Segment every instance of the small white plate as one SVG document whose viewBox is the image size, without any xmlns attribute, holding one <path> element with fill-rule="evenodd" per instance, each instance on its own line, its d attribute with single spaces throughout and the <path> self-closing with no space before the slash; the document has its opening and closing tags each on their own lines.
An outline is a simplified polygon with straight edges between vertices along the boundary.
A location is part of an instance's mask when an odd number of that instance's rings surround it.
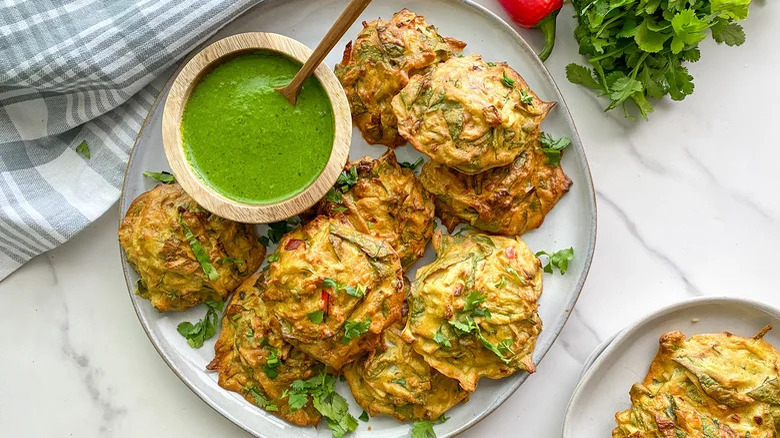
<svg viewBox="0 0 780 438">
<path fill-rule="evenodd" d="M 745 337 L 752 336 L 768 323 L 776 327 L 763 338 L 775 346 L 780 348 L 780 310 L 765 304 L 744 299 L 704 297 L 679 303 L 658 311 L 644 318 L 619 334 L 596 359 L 592 366 L 585 373 L 573 394 L 568 406 L 563 428 L 563 438 L 609 437 L 615 425 L 614 414 L 630 407 L 629 391 L 633 383 L 643 381 L 650 364 L 658 349 L 660 336 L 668 331 L 679 330 L 687 336 L 704 333 L 717 333 L 726 331 Z"/>
</svg>

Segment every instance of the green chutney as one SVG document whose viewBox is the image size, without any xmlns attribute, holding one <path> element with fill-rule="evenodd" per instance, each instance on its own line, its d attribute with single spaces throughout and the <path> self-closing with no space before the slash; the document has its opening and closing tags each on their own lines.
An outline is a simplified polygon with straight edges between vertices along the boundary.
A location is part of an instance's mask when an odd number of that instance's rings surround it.
<svg viewBox="0 0 780 438">
<path fill-rule="evenodd" d="M 300 63 L 284 55 L 270 51 L 258 51 L 238 55 L 217 66 L 196 85 L 184 108 L 181 126 L 184 151 L 190 164 L 200 179 L 229 199 L 252 204 L 268 204 L 290 198 L 301 192 L 317 178 L 329 160 L 334 137 L 334 117 L 328 96 L 322 85 L 314 75 L 306 80 L 294 107 L 274 89 L 288 84 L 300 68 Z"/>
</svg>

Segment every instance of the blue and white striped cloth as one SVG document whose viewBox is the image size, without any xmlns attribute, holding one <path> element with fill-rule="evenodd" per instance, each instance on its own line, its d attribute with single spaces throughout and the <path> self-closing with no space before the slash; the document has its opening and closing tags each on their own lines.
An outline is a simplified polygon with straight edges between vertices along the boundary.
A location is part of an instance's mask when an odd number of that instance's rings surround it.
<svg viewBox="0 0 780 438">
<path fill-rule="evenodd" d="M 260 0 L 0 0 L 0 281 L 30 259 L 65 242 L 103 214 L 118 198 L 129 153 L 143 121 L 165 79 L 163 73 L 186 53 Z M 88 160 L 76 152 L 77 145 L 86 140 L 92 156 Z"/>
</svg>

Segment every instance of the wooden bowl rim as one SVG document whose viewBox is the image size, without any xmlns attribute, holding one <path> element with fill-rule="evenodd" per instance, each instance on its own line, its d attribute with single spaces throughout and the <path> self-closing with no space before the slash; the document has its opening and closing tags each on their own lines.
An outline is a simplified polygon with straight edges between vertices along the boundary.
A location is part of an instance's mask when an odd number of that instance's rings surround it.
<svg viewBox="0 0 780 438">
<path fill-rule="evenodd" d="M 325 196 L 328 190 L 332 188 L 348 159 L 352 133 L 351 113 L 346 95 L 333 71 L 323 62 L 317 68 L 314 74 L 323 86 L 330 101 L 334 117 L 334 138 L 329 160 L 319 176 L 301 192 L 292 197 L 275 203 L 263 204 L 251 204 L 230 199 L 219 193 L 198 177 L 186 157 L 182 142 L 180 125 L 184 107 L 193 89 L 206 74 L 227 58 L 255 50 L 271 50 L 285 55 L 302 63 L 311 55 L 311 49 L 298 41 L 280 34 L 261 32 L 249 32 L 232 35 L 216 41 L 203 49 L 187 62 L 175 79 L 167 96 L 163 112 L 162 133 L 164 151 L 172 171 L 181 187 L 201 206 L 220 217 L 246 223 L 270 223 L 290 218 L 308 209 Z"/>
</svg>

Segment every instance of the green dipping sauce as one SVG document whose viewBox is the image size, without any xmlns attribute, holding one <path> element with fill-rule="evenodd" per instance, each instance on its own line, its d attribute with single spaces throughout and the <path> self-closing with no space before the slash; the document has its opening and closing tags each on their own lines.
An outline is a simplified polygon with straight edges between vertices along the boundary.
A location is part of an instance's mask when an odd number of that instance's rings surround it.
<svg viewBox="0 0 780 438">
<path fill-rule="evenodd" d="M 199 178 L 227 198 L 249 204 L 268 204 L 290 198 L 301 192 L 317 178 L 329 160 L 334 137 L 334 117 L 328 96 L 320 82 L 313 75 L 305 82 L 295 107 L 274 89 L 288 84 L 300 68 L 300 63 L 284 55 L 270 51 L 258 51 L 239 55 L 217 66 L 196 85 L 184 108 L 181 126 L 184 151 L 190 164 Z"/>
</svg>

